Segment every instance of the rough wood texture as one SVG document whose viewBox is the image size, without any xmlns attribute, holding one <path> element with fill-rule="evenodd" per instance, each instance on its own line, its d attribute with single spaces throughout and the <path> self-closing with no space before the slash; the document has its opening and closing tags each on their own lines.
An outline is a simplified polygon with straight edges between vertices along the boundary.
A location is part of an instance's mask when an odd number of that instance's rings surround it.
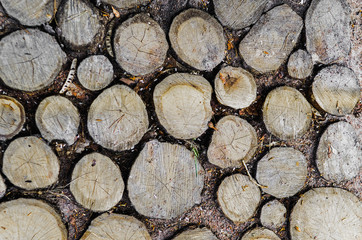
<svg viewBox="0 0 362 240">
<path fill-rule="evenodd" d="M 235 174 L 225 178 L 221 183 L 217 192 L 217 198 L 221 208 L 224 213 L 228 218 L 237 223 L 241 223 L 245 222 L 254 215 L 261 199 L 261 193 L 258 187 L 252 182 L 251 182 L 247 176 L 240 174 Z"/>
<path fill-rule="evenodd" d="M 299 50 L 293 53 L 289 58 L 287 68 L 288 66 L 288 73 L 291 77 L 299 79 L 304 79 L 310 76 L 312 72 L 313 68 L 313 62 L 310 54 L 304 50 L 300 49 Z"/>
<path fill-rule="evenodd" d="M 290 226 L 291 240 L 305 240 L 320 239 L 324 240 L 331 239 L 340 239 L 357 240 L 361 239 L 362 233 L 362 223 L 361 219 L 362 213 L 362 205 L 358 198 L 348 191 L 338 188 L 317 188 L 311 190 L 304 194 L 303 194 L 294 207 L 291 214 Z"/>
<path fill-rule="evenodd" d="M 317 102 L 320 107 L 327 112 L 334 115 L 341 116 L 351 113 L 356 104 L 360 100 L 360 96 L 361 90 L 359 81 L 354 73 L 351 69 L 341 66 L 336 65 L 332 65 L 321 70 L 314 79 L 312 87 L 313 95 Z"/>
<path fill-rule="evenodd" d="M 206 228 L 196 228 L 198 229 L 188 230 L 173 238 L 173 240 L 215 240 L 219 239 L 208 229 Z"/>
<path fill-rule="evenodd" d="M 108 157 L 98 153 L 92 153 L 83 157 L 76 165 L 72 174 L 72 180 L 70 184 L 70 189 L 76 200 L 79 203 L 83 206 L 93 211 L 107 211 L 118 203 L 122 197 L 124 189 L 124 184 L 119 167 Z"/>
<path fill-rule="evenodd" d="M 102 0 L 102 2 L 106 3 L 111 4 L 119 8 L 124 9 L 132 8 L 137 6 L 144 5 L 150 2 L 152 0 Z"/>
<path fill-rule="evenodd" d="M 168 49 L 168 43 L 166 39 L 166 35 L 157 22 L 144 13 L 135 16 L 125 21 L 117 28 L 114 39 L 114 47 L 117 63 L 125 70 L 133 75 L 143 75 L 151 73 L 161 66 L 164 63 Z"/>
<path fill-rule="evenodd" d="M 223 34 L 223 28 L 212 16 L 205 12 L 195 9 L 189 9 L 175 17 L 170 27 L 169 36 L 171 44 L 178 57 L 187 64 L 199 70 L 205 70 L 210 71 L 215 67 L 223 60 L 226 44 L 226 40 Z"/>
<path fill-rule="evenodd" d="M 207 154 L 209 162 L 222 168 L 233 167 L 243 167 L 242 160 L 247 162 L 251 159 L 255 152 L 257 147 L 257 135 L 255 130 L 247 121 L 236 116 L 225 116 L 218 122 L 215 128 L 218 129 L 214 131 L 211 142 L 209 146 Z"/>
<path fill-rule="evenodd" d="M 268 229 L 258 227 L 248 231 L 241 239 L 242 240 L 280 240 L 280 238 L 272 231 Z"/>
<path fill-rule="evenodd" d="M 154 218 L 171 219 L 178 216 L 193 206 L 201 201 L 201 192 L 203 188 L 204 174 L 204 170 L 194 154 L 183 146 L 169 143 L 160 143 L 156 139 L 147 143 L 140 153 L 132 167 L 128 182 L 128 188 L 130 200 L 140 214 Z"/>
<path fill-rule="evenodd" d="M 277 70 L 288 57 L 290 53 L 296 44 L 303 26 L 303 19 L 295 13 L 288 5 L 284 4 L 284 5 L 276 7 L 271 10 L 261 17 L 257 23 L 252 28 L 248 34 L 244 37 L 239 46 L 239 51 L 246 63 L 259 72 L 264 73 Z"/>
<path fill-rule="evenodd" d="M 35 91 L 43 88 L 51 84 L 59 72 L 66 59 L 66 55 L 53 37 L 45 33 L 35 29 L 27 29 L 14 32 L 4 37 L 0 42 L 0 77 L 6 85 L 12 88 L 25 91 Z"/>
<path fill-rule="evenodd" d="M 285 86 L 283 87 L 279 87 L 271 91 L 267 96 L 263 106 L 263 121 L 268 131 L 279 138 L 285 140 L 299 138 L 309 129 L 311 122 L 312 110 L 311 106 L 301 93 L 297 89 Z"/>
<path fill-rule="evenodd" d="M 218 74 L 216 75 L 214 83 L 216 96 L 219 102 L 224 105 L 229 106 L 236 109 L 248 107 L 256 98 L 257 88 L 253 75 L 247 71 L 241 68 L 237 68 L 229 66 L 220 70 Z"/>
<path fill-rule="evenodd" d="M 265 227 L 272 229 L 277 229 L 281 227 L 284 223 L 286 220 L 287 209 L 286 208 L 283 204 L 276 200 L 272 200 L 264 205 L 262 208 L 261 212 L 260 217 L 261 224 Z"/>
<path fill-rule="evenodd" d="M 43 240 L 67 240 L 67 231 L 58 213 L 49 205 L 42 201 L 33 199 L 25 199 L 22 198 L 11 201 L 0 203 L 0 239 L 7 240 L 15 239 L 28 240 L 32 240 L 36 239 Z"/>
<path fill-rule="evenodd" d="M 305 156 L 299 151 L 289 147 L 278 147 L 272 149 L 258 162 L 256 176 L 257 181 L 262 185 L 266 186 L 263 191 L 278 198 L 283 198 L 293 196 L 302 189 L 306 181 L 308 171 L 307 168 L 307 162 Z"/>
<path fill-rule="evenodd" d="M 39 105 L 36 112 L 35 118 L 37 126 L 41 134 L 46 140 L 50 141 L 58 139 L 59 140 L 65 140 L 69 146 L 75 142 L 80 122 L 80 116 L 77 108 L 73 105 L 71 101 L 64 97 L 60 96 L 51 96 L 44 99 Z"/>
<path fill-rule="evenodd" d="M 7 139 L 10 139 L 20 132 L 26 119 L 25 117 L 25 113 L 24 108 L 21 103 L 19 103 L 16 99 L 4 95 L 0 95 L 0 141 L 3 141 Z"/>
<path fill-rule="evenodd" d="M 169 134 L 177 138 L 184 139 L 189 139 L 199 137 L 208 127 L 208 123 L 212 116 L 212 111 L 210 103 L 211 100 L 212 88 L 208 81 L 201 76 L 182 73 L 177 73 L 167 77 L 155 87 L 153 98 L 155 106 L 155 110 L 159 121 Z"/>
<path fill-rule="evenodd" d="M 90 107 L 88 114 L 88 130 L 95 142 L 106 148 L 116 151 L 122 151 L 131 148 L 140 141 L 142 137 L 148 128 L 148 117 L 145 105 L 140 97 L 130 88 L 124 85 L 115 85 L 103 91 L 94 101 Z"/>
<path fill-rule="evenodd" d="M 0 174 L 0 199 L 5 195 L 6 191 L 6 186 L 4 180 Z"/>
<path fill-rule="evenodd" d="M 13 184 L 24 189 L 29 190 L 48 187 L 57 181 L 60 168 L 59 161 L 56 155 L 55 155 L 50 147 L 37 137 L 30 136 L 28 137 L 24 137 L 13 140 L 5 151 L 3 159 L 3 164 L 2 168 L 3 172 L 9 180 Z"/>
</svg>

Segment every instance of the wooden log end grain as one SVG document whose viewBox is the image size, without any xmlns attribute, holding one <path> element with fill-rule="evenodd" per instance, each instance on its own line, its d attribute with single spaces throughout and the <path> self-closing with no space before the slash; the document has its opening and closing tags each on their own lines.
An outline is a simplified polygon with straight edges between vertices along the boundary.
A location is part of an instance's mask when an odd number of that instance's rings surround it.
<svg viewBox="0 0 362 240">
<path fill-rule="evenodd" d="M 273 200 L 269 202 L 268 202 L 263 206 L 261 211 L 260 218 L 261 224 L 265 227 L 272 229 L 277 229 L 281 227 L 284 223 L 286 219 L 287 210 L 285 206 L 277 200 Z"/>
<path fill-rule="evenodd" d="M 174 238 L 172 239 L 175 240 L 216 240 L 218 239 L 209 229 L 205 228 L 195 228 L 197 229 L 189 230 L 185 231 L 180 234 Z"/>
<path fill-rule="evenodd" d="M 16 99 L 4 95 L 0 95 L 0 142 L 5 140 L 10 139 L 19 133 L 22 129 L 26 119 L 25 114 L 24 108 L 21 103 L 19 103 Z"/>
<path fill-rule="evenodd" d="M 215 67 L 223 60 L 226 47 L 226 40 L 223 34 L 223 29 L 216 19 L 207 13 L 203 11 L 195 9 L 188 9 L 175 17 L 170 27 L 169 36 L 172 47 L 180 59 L 192 67 L 201 70 L 211 71 Z"/>
<path fill-rule="evenodd" d="M 126 9 L 127 9 L 139 6 L 148 4 L 151 1 L 149 0 L 121 0 L 123 1 L 117 0 L 102 0 L 102 2 L 116 6 L 117 8 Z"/>
<path fill-rule="evenodd" d="M 0 199 L 5 195 L 6 191 L 6 186 L 3 178 L 0 174 Z"/>
<path fill-rule="evenodd" d="M 270 230 L 265 228 L 257 227 L 245 233 L 241 240 L 277 240 L 281 240 L 274 232 Z"/>
<path fill-rule="evenodd" d="M 39 239 L 52 239 L 67 240 L 67 231 L 65 226 L 62 222 L 60 215 L 49 205 L 42 201 L 34 199 L 27 199 L 22 198 L 11 201 L 0 203 L 0 239 L 20 239 L 24 240 Z"/>
<path fill-rule="evenodd" d="M 50 147 L 43 141 L 36 137 L 30 136 L 28 137 L 24 137 L 18 138 L 12 141 L 7 148 L 4 153 L 2 170 L 11 183 L 23 189 L 29 190 L 48 187 L 57 181 L 60 168 L 59 160 Z"/>
<path fill-rule="evenodd" d="M 288 62 L 287 66 L 288 70 L 288 73 L 291 77 L 299 79 L 304 79 L 310 76 L 312 72 L 313 68 L 313 63 L 311 55 L 306 51 L 301 49 L 299 49 L 290 56 Z"/>
<path fill-rule="evenodd" d="M 124 189 L 124 184 L 119 167 L 109 158 L 99 153 L 92 153 L 83 157 L 76 165 L 72 174 L 72 180 L 70 184 L 70 190 L 78 203 L 87 208 L 93 211 L 99 212 L 108 210 L 117 204 L 121 200 Z"/>
</svg>

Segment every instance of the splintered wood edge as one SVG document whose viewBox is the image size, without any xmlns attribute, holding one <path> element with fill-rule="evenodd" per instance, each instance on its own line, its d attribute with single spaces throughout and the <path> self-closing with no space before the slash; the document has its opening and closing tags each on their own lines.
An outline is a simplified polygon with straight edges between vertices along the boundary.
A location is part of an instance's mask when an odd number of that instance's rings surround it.
<svg viewBox="0 0 362 240">
<path fill-rule="evenodd" d="M 11 124 L 7 122 L 3 116 L 5 106 L 8 106 L 11 111 L 19 111 L 19 114 L 15 114 L 18 115 L 20 115 L 20 119 L 15 119 L 18 121 L 16 129 L 15 129 L 7 134 L 4 134 L 1 130 L 0 137 L 0 141 L 4 141 L 4 140 L 13 138 L 16 135 L 20 132 L 24 124 L 26 119 L 25 115 L 25 111 L 23 105 L 20 103 L 14 98 L 3 95 L 0 95 L 0 109 L 2 109 L 0 115 L 0 129 L 2 129 L 9 125 L 11 126 L 13 123 Z M 18 109 L 14 109 L 11 105 L 12 102 L 17 108 Z M 12 117 L 16 115 L 12 114 Z M 10 127 L 6 129 L 10 129 L 12 127 Z M 6 103 L 6 102 L 10 102 L 11 103 Z"/>
</svg>

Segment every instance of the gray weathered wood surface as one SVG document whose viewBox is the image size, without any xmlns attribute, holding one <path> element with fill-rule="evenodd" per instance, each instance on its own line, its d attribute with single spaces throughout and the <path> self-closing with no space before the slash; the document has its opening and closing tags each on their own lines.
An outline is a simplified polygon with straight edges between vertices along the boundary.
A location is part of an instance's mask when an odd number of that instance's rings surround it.
<svg viewBox="0 0 362 240">
<path fill-rule="evenodd" d="M 290 55 L 287 66 L 288 68 L 288 74 L 292 77 L 299 79 L 304 79 L 310 76 L 312 72 L 313 68 L 313 64 L 311 55 L 306 51 L 301 49 L 298 50 Z"/>
<path fill-rule="evenodd" d="M 268 202 L 262 207 L 260 215 L 260 221 L 263 226 L 268 228 L 271 229 L 277 229 L 281 227 L 284 223 L 286 220 L 287 214 L 287 210 L 285 206 L 280 202 L 277 200 L 273 200 Z"/>
<path fill-rule="evenodd" d="M 7 139 L 10 139 L 19 133 L 22 129 L 26 119 L 25 111 L 23 105 L 16 100 L 15 98 L 9 97 L 5 95 L 0 95 L 0 141 L 3 141 Z"/>
<path fill-rule="evenodd" d="M 152 0 L 101 0 L 102 2 L 114 5 L 115 7 L 123 9 L 124 8 L 132 8 L 138 6 L 144 5 L 150 2 Z"/>
<path fill-rule="evenodd" d="M 0 174 L 0 199 L 4 196 L 6 192 L 6 188 L 7 188 L 3 178 Z"/>
<path fill-rule="evenodd" d="M 172 239 L 175 240 L 217 240 L 217 238 L 209 229 L 205 228 L 198 228 L 191 230 L 187 230 L 183 232 L 174 238 Z"/>
<path fill-rule="evenodd" d="M 266 228 L 257 227 L 248 231 L 241 239 L 242 240 L 281 240 L 274 232 Z"/>
</svg>

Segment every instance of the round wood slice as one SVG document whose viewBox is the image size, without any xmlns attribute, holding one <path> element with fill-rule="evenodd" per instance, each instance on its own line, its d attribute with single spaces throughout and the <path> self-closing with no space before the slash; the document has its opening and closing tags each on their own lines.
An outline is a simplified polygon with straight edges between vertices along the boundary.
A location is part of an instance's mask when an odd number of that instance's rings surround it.
<svg viewBox="0 0 362 240">
<path fill-rule="evenodd" d="M 94 91 L 100 90 L 106 87 L 112 82 L 113 78 L 113 66 L 107 57 L 103 55 L 96 55 L 85 58 L 80 64 L 77 70 L 77 74 L 79 82 L 87 89 Z"/>
<path fill-rule="evenodd" d="M 142 13 L 135 16 L 125 21 L 117 28 L 114 39 L 114 47 L 117 63 L 125 70 L 133 75 L 143 75 L 151 73 L 161 66 L 164 63 L 168 49 L 168 43 L 164 32 L 156 21 L 151 18 L 146 14 Z"/>
<path fill-rule="evenodd" d="M 299 50 L 293 53 L 289 58 L 287 68 L 288 66 L 288 73 L 291 77 L 299 79 L 304 79 L 310 76 L 312 72 L 313 68 L 313 64 L 311 55 L 306 51 L 301 49 L 299 49 Z"/>
<path fill-rule="evenodd" d="M 61 69 L 66 59 L 66 55 L 52 36 L 36 29 L 24 29 L 11 33 L 0 40 L 0 63 L 0 77 L 6 85 L 12 88 L 25 91 L 34 91 L 39 90 L 51 84 Z"/>
<path fill-rule="evenodd" d="M 209 229 L 205 228 L 196 228 L 198 229 L 188 230 L 186 231 L 173 238 L 175 240 L 216 240 L 218 239 Z"/>
<path fill-rule="evenodd" d="M 358 175 L 362 166 L 362 154 L 361 145 L 354 129 L 348 122 L 338 122 L 329 126 L 323 134 L 318 145 L 316 162 L 320 173 L 325 179 L 334 181 L 339 183 L 340 182 L 350 180 Z"/>
<path fill-rule="evenodd" d="M 171 44 L 178 57 L 187 64 L 197 69 L 210 71 L 220 63 L 223 59 L 226 46 L 226 40 L 223 34 L 223 27 L 210 15 L 203 11 L 195 9 L 188 9 L 175 17 L 170 27 L 169 36 Z"/>
<path fill-rule="evenodd" d="M 25 113 L 24 108 L 21 103 L 19 103 L 16 99 L 4 95 L 0 95 L 0 141 L 3 141 L 7 139 L 10 139 L 20 132 L 22 128 L 26 118 L 25 117 Z"/>
<path fill-rule="evenodd" d="M 362 213 L 362 205 L 360 200 L 353 194 L 345 190 L 338 188 L 316 188 L 304 193 L 293 208 L 290 218 L 290 231 L 292 240 L 337 239 L 360 240 L 362 235 L 362 223 L 361 219 Z"/>
<path fill-rule="evenodd" d="M 263 106 L 263 121 L 268 131 L 279 138 L 285 140 L 294 139 L 300 137 L 309 129 L 311 122 L 312 110 L 311 106 L 301 93 L 297 89 L 285 86 L 283 87 L 279 87 L 271 91 L 267 96 Z"/>
<path fill-rule="evenodd" d="M 169 134 L 177 138 L 184 139 L 188 139 L 195 138 L 199 136 L 208 129 L 208 123 L 212 116 L 212 109 L 210 104 L 212 91 L 212 87 L 206 79 L 201 76 L 182 73 L 176 73 L 167 77 L 155 87 L 153 98 L 155 106 L 155 110 L 159 121 Z"/>
<path fill-rule="evenodd" d="M 251 159 L 255 152 L 257 147 L 257 137 L 255 129 L 245 120 L 240 118 L 236 116 L 225 116 L 218 122 L 215 128 L 217 129 L 213 134 L 211 142 L 207 153 L 209 161 L 214 164 L 222 168 L 231 167 L 243 167 L 242 160 L 247 162 Z"/>
<path fill-rule="evenodd" d="M 0 199 L 5 195 L 6 191 L 6 186 L 4 180 L 0 174 Z"/>
<path fill-rule="evenodd" d="M 229 106 L 236 109 L 248 107 L 256 98 L 257 88 L 253 75 L 247 71 L 241 68 L 237 68 L 229 66 L 220 70 L 218 74 L 216 75 L 214 85 L 215 83 L 215 90 L 216 96 L 219 102 L 224 105 Z"/>
<path fill-rule="evenodd" d="M 351 69 L 341 66 L 336 65 L 332 65 L 321 70 L 314 79 L 312 86 L 313 94 L 319 106 L 324 110 L 329 113 L 334 115 L 341 116 L 351 113 L 353 109 L 357 103 L 360 99 L 361 90 L 360 86 L 359 81 L 355 74 Z"/>
<path fill-rule="evenodd" d="M 224 179 L 220 185 L 217 194 L 217 198 L 221 208 L 225 215 L 234 222 L 241 223 L 245 222 L 254 215 L 257 208 L 261 199 L 261 193 L 258 187 L 252 182 L 251 182 L 247 176 L 240 174 L 234 174 Z"/>
<path fill-rule="evenodd" d="M 166 143 L 160 143 L 156 139 L 147 143 L 137 158 L 132 168 L 128 181 L 128 188 L 130 200 L 140 214 L 155 218 L 170 219 L 178 216 L 196 204 L 200 203 L 201 199 L 201 192 L 203 188 L 204 171 L 197 158 L 194 154 L 183 146 Z"/>
<path fill-rule="evenodd" d="M 81 240 L 99 240 L 104 239 L 125 240 L 129 240 L 133 239 L 138 240 L 152 240 L 144 224 L 135 218 L 134 217 L 120 214 L 110 213 L 104 213 L 92 221 L 90 225 L 87 230 L 81 238 Z"/>
<path fill-rule="evenodd" d="M 46 140 L 51 141 L 57 139 L 66 141 L 68 145 L 72 145 L 75 142 L 78 129 L 80 122 L 80 116 L 77 108 L 73 105 L 71 101 L 64 97 L 60 96 L 51 96 L 44 99 L 39 105 L 36 112 L 35 118 L 37 126 L 41 134 Z"/>
<path fill-rule="evenodd" d="M 118 203 L 122 197 L 124 189 L 124 184 L 119 167 L 108 157 L 98 153 L 92 153 L 83 157 L 76 165 L 72 174 L 72 180 L 70 184 L 70 189 L 76 200 L 79 203 L 83 206 L 93 211 L 107 211 Z"/>
<path fill-rule="evenodd" d="M 299 151 L 289 147 L 278 147 L 272 149 L 258 162 L 256 176 L 257 181 L 262 185 L 266 186 L 263 191 L 278 198 L 283 198 L 293 196 L 302 189 L 306 181 L 308 171 L 307 168 L 307 162 L 305 156 Z"/>
<path fill-rule="evenodd" d="M 95 99 L 90 108 L 88 114 L 88 130 L 93 139 L 99 144 L 104 147 L 116 151 L 122 151 L 131 148 L 140 141 L 142 137 L 146 132 L 149 124 L 148 117 L 145 105 L 139 96 L 130 88 L 124 85 L 116 85 L 105 90 Z"/>
<path fill-rule="evenodd" d="M 31 240 L 37 239 L 42 240 L 48 239 L 67 240 L 67 231 L 65 226 L 62 222 L 61 218 L 57 212 L 49 205 L 42 201 L 34 199 L 25 199 L 22 198 L 11 201 L 0 203 L 0 239 L 8 240 L 12 239 Z"/>
<path fill-rule="evenodd" d="M 3 159 L 3 164 L 2 168 L 3 172 L 9 180 L 13 184 L 24 189 L 29 190 L 48 187 L 57 181 L 60 168 L 59 160 L 50 147 L 43 141 L 36 137 L 30 136 L 28 137 L 23 137 L 13 140 L 5 151 Z"/>
<path fill-rule="evenodd" d="M 273 229 L 277 229 L 281 227 L 284 223 L 286 219 L 286 216 L 287 212 L 286 208 L 283 204 L 276 200 L 274 200 L 267 203 L 263 206 L 261 211 L 260 218 L 261 224 L 265 227 Z"/>
<path fill-rule="evenodd" d="M 248 231 L 242 238 L 241 240 L 280 240 L 280 239 L 274 232 L 270 230 L 265 228 L 258 227 Z"/>
<path fill-rule="evenodd" d="M 150 0 L 116 0 L 102 0 L 102 2 L 110 4 L 122 9 L 126 9 L 135 7 L 137 6 L 144 5 L 150 2 Z"/>
</svg>

